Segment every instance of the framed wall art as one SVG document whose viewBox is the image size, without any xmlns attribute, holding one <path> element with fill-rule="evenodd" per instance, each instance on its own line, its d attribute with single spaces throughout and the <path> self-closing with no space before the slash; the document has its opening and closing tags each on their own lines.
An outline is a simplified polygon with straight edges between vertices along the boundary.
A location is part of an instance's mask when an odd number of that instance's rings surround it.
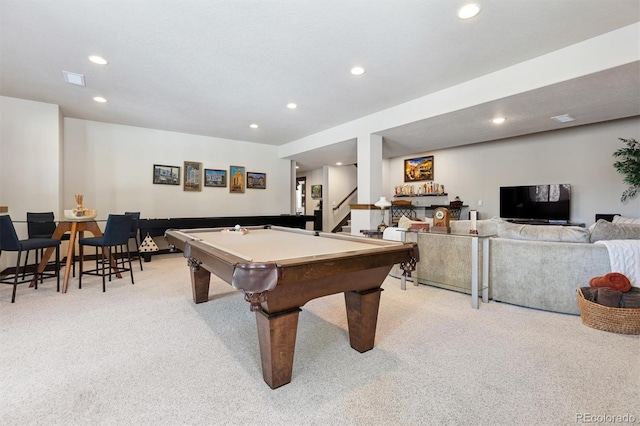
<svg viewBox="0 0 640 426">
<path fill-rule="evenodd" d="M 184 161 L 184 176 L 183 191 L 201 191 L 202 187 L 202 163 L 196 162 Z"/>
<path fill-rule="evenodd" d="M 322 197 L 322 185 L 311 185 L 311 198 L 314 199 L 321 199 Z"/>
<path fill-rule="evenodd" d="M 230 193 L 245 193 L 245 167 L 241 166 L 230 166 L 229 175 L 229 187 Z"/>
<path fill-rule="evenodd" d="M 404 182 L 409 182 L 429 180 L 434 180 L 434 156 L 426 156 L 417 158 L 409 159 L 404 159 Z"/>
<path fill-rule="evenodd" d="M 205 169 L 204 178 L 204 187 L 227 187 L 227 170 L 209 169 Z"/>
<path fill-rule="evenodd" d="M 252 172 L 247 172 L 247 188 L 260 189 L 266 189 L 266 173 Z"/>
<path fill-rule="evenodd" d="M 180 185 L 180 167 L 177 166 L 161 165 L 154 164 L 153 173 L 153 184 Z"/>
</svg>

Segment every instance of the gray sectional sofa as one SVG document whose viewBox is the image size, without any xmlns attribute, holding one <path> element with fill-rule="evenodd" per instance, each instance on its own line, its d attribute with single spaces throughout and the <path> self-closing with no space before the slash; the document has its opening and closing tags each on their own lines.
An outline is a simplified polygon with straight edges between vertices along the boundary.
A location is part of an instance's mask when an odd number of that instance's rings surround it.
<svg viewBox="0 0 640 426">
<path fill-rule="evenodd" d="M 477 221 L 479 234 L 492 234 L 489 245 L 490 275 L 489 296 L 492 300 L 533 308 L 568 314 L 579 314 L 576 296 L 576 288 L 588 285 L 591 278 L 611 272 L 611 264 L 607 247 L 593 243 L 597 240 L 618 239 L 640 239 L 640 224 L 614 224 L 601 220 L 589 229 L 573 226 L 529 225 L 515 224 L 494 218 Z M 469 220 L 451 221 L 452 234 L 410 233 L 406 237 L 417 239 L 420 255 L 416 277 L 419 283 L 470 293 L 471 289 L 471 239 L 456 237 L 456 234 L 467 234 L 471 225 Z M 398 226 L 408 228 L 411 223 L 401 219 Z"/>
</svg>

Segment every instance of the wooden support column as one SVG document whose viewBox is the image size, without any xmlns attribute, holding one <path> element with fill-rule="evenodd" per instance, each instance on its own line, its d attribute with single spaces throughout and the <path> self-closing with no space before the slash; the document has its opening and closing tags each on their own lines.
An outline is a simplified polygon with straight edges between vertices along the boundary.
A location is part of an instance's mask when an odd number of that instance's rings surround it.
<svg viewBox="0 0 640 426">
<path fill-rule="evenodd" d="M 373 205 L 383 195 L 382 186 L 382 136 L 371 134 L 358 136 L 357 143 L 357 150 L 358 168 L 357 175 L 358 197 L 358 204 L 365 205 Z M 366 229 L 371 229 L 377 227 L 380 222 L 380 210 L 363 210 L 351 211 L 352 235 L 361 235 L 359 230 Z"/>
</svg>

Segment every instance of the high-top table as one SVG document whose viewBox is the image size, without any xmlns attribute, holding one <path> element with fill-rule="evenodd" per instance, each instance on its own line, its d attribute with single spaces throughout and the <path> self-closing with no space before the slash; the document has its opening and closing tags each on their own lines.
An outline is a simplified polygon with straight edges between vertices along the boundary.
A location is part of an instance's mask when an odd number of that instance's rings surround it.
<svg viewBox="0 0 640 426">
<path fill-rule="evenodd" d="M 98 225 L 97 220 L 93 219 L 65 219 L 59 221 L 51 238 L 60 240 L 65 233 L 70 232 L 69 244 L 67 252 L 66 263 L 62 288 L 62 293 L 66 293 L 71 269 L 74 261 L 75 245 L 79 233 L 81 239 L 85 230 L 92 233 L 95 237 L 99 237 L 103 235 Z M 51 247 L 46 249 L 38 266 L 38 273 L 44 271 L 55 248 Z M 114 258 L 109 255 L 109 250 L 105 247 L 103 252 L 105 257 L 109 257 L 111 265 L 114 269 L 118 278 L 122 278 Z"/>
</svg>

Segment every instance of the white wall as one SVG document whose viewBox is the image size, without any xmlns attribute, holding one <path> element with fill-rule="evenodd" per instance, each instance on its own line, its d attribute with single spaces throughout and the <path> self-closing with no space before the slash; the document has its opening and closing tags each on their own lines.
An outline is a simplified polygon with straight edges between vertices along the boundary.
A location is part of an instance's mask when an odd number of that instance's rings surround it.
<svg viewBox="0 0 640 426">
<path fill-rule="evenodd" d="M 631 217 L 640 217 L 640 196 L 621 204 L 620 197 L 626 186 L 612 165 L 614 161 L 612 153 L 624 145 L 617 138 L 633 138 L 640 141 L 640 116 L 624 119 L 466 146 L 427 152 L 419 152 L 409 156 L 394 158 L 384 162 L 382 170 L 383 186 L 383 195 L 392 200 L 395 186 L 404 184 L 403 175 L 404 159 L 434 154 L 434 181 L 443 184 L 448 194 L 448 199 L 427 197 L 412 199 L 421 205 L 446 203 L 458 196 L 472 209 L 477 209 L 482 219 L 499 215 L 499 186 L 561 183 L 570 183 L 572 188 L 571 221 L 584 223 L 588 226 L 594 222 L 596 213 L 617 213 Z M 359 235 L 359 228 L 378 226 L 380 213 L 361 211 L 365 225 L 352 227 L 352 233 Z M 322 169 L 307 172 L 308 177 Z M 482 199 L 482 206 L 477 205 Z"/>
<path fill-rule="evenodd" d="M 7 205 L 13 221 L 25 221 L 27 211 L 53 211 L 57 218 L 63 217 L 63 210 L 75 207 L 74 193 L 84 194 L 85 207 L 98 209 L 98 218 L 105 218 L 110 213 L 121 213 L 125 211 L 141 211 L 142 217 L 150 218 L 218 216 L 271 215 L 291 213 L 291 161 L 279 159 L 277 147 L 267 145 L 66 118 L 62 119 L 57 105 L 0 96 L 0 205 Z M 183 161 L 203 162 L 203 168 L 228 170 L 230 165 L 245 166 L 247 171 L 267 173 L 266 189 L 246 189 L 245 194 L 229 194 L 229 188 L 203 188 L 201 192 L 184 192 L 182 186 L 154 185 L 152 181 L 154 163 L 183 167 Z M 4 254 L 0 257 L 0 270 L 14 265 L 15 257 Z M 19 238 L 27 238 L 26 224 L 15 223 Z"/>
<path fill-rule="evenodd" d="M 0 205 L 9 206 L 9 214 L 14 221 L 26 220 L 26 211 L 39 212 L 50 211 L 59 212 L 60 200 L 59 178 L 61 171 L 60 148 L 60 134 L 59 107 L 55 105 L 0 96 Z M 5 269 L 8 265 L 15 266 L 15 258 L 12 253 L 5 253 L 0 258 L 0 271 Z M 27 238 L 26 224 L 15 223 L 19 238 Z"/>
<path fill-rule="evenodd" d="M 5 97 L 0 97 L 0 204 L 9 205 L 9 213 L 16 219 L 25 219 L 25 211 L 57 211 L 59 200 L 58 176 L 60 175 L 60 132 L 58 106 L 49 104 Z"/>
<path fill-rule="evenodd" d="M 266 145 L 164 131 L 65 118 L 64 169 L 64 204 L 66 208 L 73 208 L 75 193 L 84 193 L 85 207 L 98 209 L 99 217 L 105 217 L 109 213 L 121 213 L 125 211 L 140 211 L 143 218 L 264 215 L 291 214 L 290 161 L 277 158 L 277 147 Z M 184 172 L 183 161 L 201 162 L 204 168 L 229 170 L 229 165 L 244 166 L 246 171 L 266 173 L 267 180 L 266 189 L 246 189 L 244 194 L 231 194 L 228 187 L 224 188 L 203 187 L 201 192 L 186 192 L 181 186 L 152 184 L 153 164 L 177 166 Z"/>
<path fill-rule="evenodd" d="M 622 181 L 622 176 L 613 169 L 613 152 L 624 146 L 617 138 L 634 138 L 640 141 L 640 117 L 577 127 L 491 142 L 429 152 L 417 153 L 411 156 L 392 159 L 390 163 L 390 177 L 386 189 L 387 195 L 393 195 L 395 185 L 403 185 L 403 173 L 404 159 L 426 155 L 434 155 L 434 181 L 444 184 L 450 200 L 459 195 L 464 203 L 478 210 L 481 217 L 486 218 L 499 215 L 499 186 L 565 183 L 571 184 L 572 195 L 571 204 L 571 221 L 587 223 L 587 227 L 594 222 L 596 213 L 617 213 L 632 217 L 640 217 L 640 196 L 621 204 L 620 197 L 626 186 Z M 424 204 L 430 203 L 430 198 L 419 199 Z M 478 200 L 482 200 L 483 206 L 478 206 Z"/>
<path fill-rule="evenodd" d="M 300 173 L 297 175 L 301 177 L 304 176 L 306 179 L 306 197 L 305 210 L 304 214 L 309 215 L 313 215 L 315 210 L 317 210 L 319 201 L 323 199 L 315 199 L 311 198 L 311 185 L 322 185 L 323 192 L 322 194 L 324 198 L 326 188 L 326 184 L 323 180 L 323 173 L 322 169 L 316 169 L 311 171 Z M 323 209 L 326 202 L 322 201 Z"/>
<path fill-rule="evenodd" d="M 357 199 L 357 193 L 353 195 L 338 208 L 334 209 L 342 201 L 358 186 L 357 177 L 357 169 L 354 165 L 338 166 L 326 166 L 325 169 L 327 177 L 327 188 L 323 203 L 324 208 L 323 217 L 323 230 L 329 232 L 350 212 L 350 203 L 355 203 Z"/>
<path fill-rule="evenodd" d="M 313 215 L 318 205 L 319 200 L 311 198 L 311 185 L 322 185 L 323 230 L 329 232 L 334 228 L 337 223 L 349 213 L 350 209 L 349 205 L 356 202 L 357 193 L 353 195 L 338 209 L 334 211 L 333 208 L 339 204 L 353 189 L 357 187 L 357 168 L 353 165 L 339 166 L 341 167 L 327 166 L 319 169 L 298 173 L 299 177 L 306 176 L 306 191 L 307 197 L 305 214 Z"/>
</svg>

